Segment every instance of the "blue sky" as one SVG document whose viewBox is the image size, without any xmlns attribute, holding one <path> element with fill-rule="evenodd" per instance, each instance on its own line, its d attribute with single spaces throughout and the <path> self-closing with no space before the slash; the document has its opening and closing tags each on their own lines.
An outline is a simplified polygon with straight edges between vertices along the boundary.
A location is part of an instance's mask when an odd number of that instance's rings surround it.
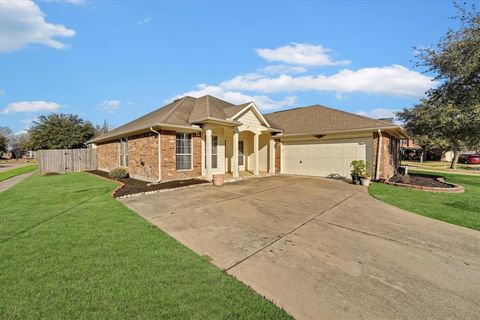
<svg viewBox="0 0 480 320">
<path fill-rule="evenodd" d="M 209 1 L 195 2 L 54 0 L 0 2 L 0 126 L 7 126 L 18 132 L 26 129 L 37 116 L 51 112 L 76 113 L 98 125 L 105 119 L 115 127 L 155 109 L 178 96 L 211 94 L 239 104 L 254 99 L 264 112 L 273 111 L 316 103 L 375 117 L 388 116 L 403 107 L 413 106 L 433 84 L 429 75 L 414 67 L 414 46 L 423 47 L 433 45 L 454 23 L 448 18 L 456 13 L 450 1 L 290 1 L 283 2 L 231 1 Z"/>
</svg>

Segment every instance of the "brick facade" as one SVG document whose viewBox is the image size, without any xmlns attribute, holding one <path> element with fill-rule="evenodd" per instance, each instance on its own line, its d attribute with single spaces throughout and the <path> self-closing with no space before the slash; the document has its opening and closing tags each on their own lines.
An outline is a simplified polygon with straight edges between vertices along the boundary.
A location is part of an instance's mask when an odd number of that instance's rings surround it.
<svg viewBox="0 0 480 320">
<path fill-rule="evenodd" d="M 281 173 L 281 144 L 280 140 L 277 140 L 276 139 L 274 149 L 275 147 L 275 173 L 277 174 Z"/>
<path fill-rule="evenodd" d="M 129 158 L 128 163 L 128 171 L 132 177 L 149 181 L 158 181 L 158 138 L 156 133 L 149 132 L 139 135 L 132 136 L 128 138 L 128 154 Z"/>
<path fill-rule="evenodd" d="M 158 134 L 151 132 L 142 134 L 128 137 L 128 171 L 133 178 L 149 181 L 158 181 Z M 160 131 L 161 137 L 161 177 L 163 181 L 192 178 L 201 176 L 201 137 L 200 133 L 192 133 L 193 155 L 193 166 L 192 170 L 176 171 L 176 131 Z M 109 171 L 115 168 L 119 167 L 118 148 L 119 139 L 111 141 L 97 144 L 97 161 L 99 170 Z"/>
<path fill-rule="evenodd" d="M 399 164 L 399 160 L 400 148 L 399 139 L 394 137 L 387 133 L 382 132 L 382 136 L 381 155 L 379 170 L 379 178 L 386 179 L 395 175 Z M 373 175 L 375 175 L 377 164 L 378 141 L 379 141 L 378 133 L 373 133 L 373 164 L 372 169 Z"/>
<path fill-rule="evenodd" d="M 115 141 L 111 141 L 103 143 L 97 144 L 97 165 L 99 170 L 105 171 L 109 171 L 114 168 L 118 167 L 119 162 L 118 155 L 118 142 L 116 139 Z"/>
<path fill-rule="evenodd" d="M 201 148 L 202 144 L 201 133 L 192 133 L 193 155 L 193 166 L 192 170 L 178 171 L 176 169 L 176 131 L 165 131 L 161 130 L 161 163 L 162 181 L 174 180 L 198 177 L 201 176 L 202 159 L 201 158 L 202 152 Z"/>
</svg>

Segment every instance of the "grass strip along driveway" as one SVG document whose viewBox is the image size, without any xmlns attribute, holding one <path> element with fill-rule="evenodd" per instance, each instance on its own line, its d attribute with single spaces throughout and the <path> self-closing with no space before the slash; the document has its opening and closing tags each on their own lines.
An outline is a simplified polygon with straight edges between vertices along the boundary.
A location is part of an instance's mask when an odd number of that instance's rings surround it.
<svg viewBox="0 0 480 320">
<path fill-rule="evenodd" d="M 461 226 L 477 230 L 480 230 L 480 176 L 454 174 L 434 172 L 430 172 L 412 171 L 412 173 L 422 173 L 428 175 L 436 175 L 445 177 L 446 181 L 461 185 L 465 188 L 465 193 L 458 194 L 440 193 L 434 193 L 417 190 L 407 189 L 379 183 L 373 183 L 369 189 L 369 193 L 374 197 L 382 201 L 397 207 L 429 217 Z"/>
<path fill-rule="evenodd" d="M 84 173 L 40 177 L 35 175 L 0 194 L 0 294 L 0 319 L 60 318 L 69 319 L 87 318 L 91 319 L 148 318 L 190 319 L 283 319 L 290 318 L 286 313 L 241 283 L 229 276 L 152 225 L 145 221 L 111 197 L 115 184 Z"/>
<path fill-rule="evenodd" d="M 31 172 L 37 169 L 37 165 L 30 165 L 22 167 L 21 167 L 2 172 L 0 174 L 0 182 L 16 176 L 30 172 Z"/>
</svg>

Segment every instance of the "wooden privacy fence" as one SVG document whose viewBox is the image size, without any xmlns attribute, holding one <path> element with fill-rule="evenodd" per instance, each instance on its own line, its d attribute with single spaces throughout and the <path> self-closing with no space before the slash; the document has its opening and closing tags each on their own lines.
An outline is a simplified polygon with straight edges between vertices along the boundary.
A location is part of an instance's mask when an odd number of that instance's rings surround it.
<svg viewBox="0 0 480 320">
<path fill-rule="evenodd" d="M 48 172 L 63 173 L 85 171 L 97 169 L 97 164 L 96 149 L 88 148 L 82 149 L 65 149 L 43 150 L 37 150 L 37 159 L 39 171 L 40 174 L 50 173 Z"/>
</svg>

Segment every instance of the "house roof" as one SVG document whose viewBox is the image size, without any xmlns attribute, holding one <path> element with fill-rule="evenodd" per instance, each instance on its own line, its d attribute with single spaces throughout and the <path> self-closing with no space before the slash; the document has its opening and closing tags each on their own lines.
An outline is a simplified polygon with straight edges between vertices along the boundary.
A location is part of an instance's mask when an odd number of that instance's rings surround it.
<svg viewBox="0 0 480 320">
<path fill-rule="evenodd" d="M 153 127 L 159 126 L 160 124 L 176 126 L 192 127 L 192 125 L 208 120 L 216 120 L 230 122 L 233 124 L 238 124 L 235 122 L 227 119 L 233 116 L 248 104 L 236 105 L 209 95 L 198 98 L 187 96 L 176 100 L 158 109 L 132 121 L 117 128 L 105 134 L 88 141 L 88 143 L 104 141 L 124 136 L 133 132 L 138 132 Z"/>
<path fill-rule="evenodd" d="M 197 98 L 186 96 L 176 100 L 158 109 L 87 142 L 92 143 L 106 141 L 126 136 L 132 133 L 143 132 L 152 127 L 165 126 L 199 129 L 196 124 L 208 121 L 215 121 L 235 126 L 241 124 L 231 118 L 253 102 L 236 105 L 209 95 Z M 263 115 L 270 127 L 281 129 L 283 135 L 319 134 L 324 133 L 378 129 L 394 129 L 403 132 L 400 126 L 385 121 L 377 120 L 363 116 L 318 105 L 296 108 Z"/>
<path fill-rule="evenodd" d="M 313 105 L 311 106 L 297 108 L 266 114 L 265 117 L 272 126 L 282 129 L 282 135 L 317 134 L 323 133 L 349 131 L 356 131 L 364 129 L 401 129 L 400 126 L 384 121 L 378 120 L 355 114 L 319 105 Z"/>
</svg>

